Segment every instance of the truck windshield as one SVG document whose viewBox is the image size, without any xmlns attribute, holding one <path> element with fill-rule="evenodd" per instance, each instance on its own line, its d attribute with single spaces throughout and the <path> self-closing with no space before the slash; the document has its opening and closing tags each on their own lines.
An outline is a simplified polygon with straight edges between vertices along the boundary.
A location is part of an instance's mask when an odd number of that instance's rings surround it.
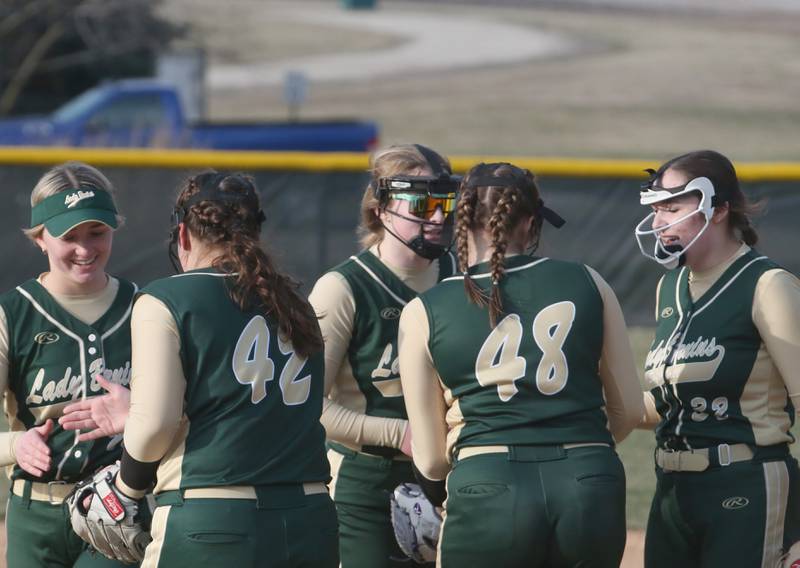
<svg viewBox="0 0 800 568">
<path fill-rule="evenodd" d="M 95 107 L 103 97 L 103 92 L 99 89 L 92 89 L 71 100 L 54 112 L 53 116 L 53 120 L 57 122 L 70 122 L 76 120 L 83 115 L 86 111 Z"/>
</svg>

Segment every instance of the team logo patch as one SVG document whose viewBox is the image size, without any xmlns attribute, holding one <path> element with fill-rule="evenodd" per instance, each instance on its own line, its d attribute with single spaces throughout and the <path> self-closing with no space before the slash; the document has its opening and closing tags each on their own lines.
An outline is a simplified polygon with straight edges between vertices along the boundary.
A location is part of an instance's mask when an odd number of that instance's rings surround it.
<svg viewBox="0 0 800 568">
<path fill-rule="evenodd" d="M 674 311 L 672 307 L 667 307 L 662 310 L 661 314 L 661 318 L 668 318 L 673 315 Z"/>
<path fill-rule="evenodd" d="M 381 318 L 389 320 L 399 318 L 401 314 L 401 309 L 396 307 L 388 307 L 381 310 L 380 314 Z"/>
<path fill-rule="evenodd" d="M 65 204 L 68 208 L 72 208 L 76 206 L 79 202 L 85 199 L 90 198 L 95 196 L 94 192 L 90 190 L 86 191 L 79 190 L 79 191 L 67 195 L 65 199 Z"/>
<path fill-rule="evenodd" d="M 51 344 L 57 342 L 60 338 L 59 334 L 52 332 L 40 332 L 34 337 L 34 341 L 39 344 L 44 345 Z"/>
<path fill-rule="evenodd" d="M 726 499 L 722 502 L 722 506 L 724 509 L 733 510 L 740 509 L 747 506 L 749 504 L 749 500 L 745 497 L 740 497 L 731 497 Z"/>
</svg>

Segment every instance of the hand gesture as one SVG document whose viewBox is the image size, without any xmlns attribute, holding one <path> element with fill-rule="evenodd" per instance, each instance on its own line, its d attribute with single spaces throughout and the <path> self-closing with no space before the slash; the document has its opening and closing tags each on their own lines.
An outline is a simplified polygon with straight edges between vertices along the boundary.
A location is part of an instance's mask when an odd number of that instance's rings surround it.
<svg viewBox="0 0 800 568">
<path fill-rule="evenodd" d="M 52 419 L 48 419 L 44 424 L 32 428 L 28 430 L 17 439 L 14 445 L 15 456 L 17 464 L 26 472 L 37 477 L 40 477 L 51 468 L 51 452 L 46 442 L 54 427 L 54 423 Z"/>
<path fill-rule="evenodd" d="M 122 433 L 129 412 L 130 398 L 130 390 L 120 385 L 107 380 L 100 373 L 94 377 L 107 394 L 89 398 L 69 404 L 64 409 L 63 414 L 59 419 L 59 424 L 66 430 L 83 430 L 78 438 L 81 442 L 106 437 L 114 436 Z"/>
</svg>

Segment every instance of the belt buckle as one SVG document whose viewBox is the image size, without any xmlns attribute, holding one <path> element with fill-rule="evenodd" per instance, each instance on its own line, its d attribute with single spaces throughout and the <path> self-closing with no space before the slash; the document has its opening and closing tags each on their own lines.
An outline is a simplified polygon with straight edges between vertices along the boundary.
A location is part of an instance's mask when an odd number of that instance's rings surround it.
<svg viewBox="0 0 800 568">
<path fill-rule="evenodd" d="M 59 504 L 53 499 L 52 488 L 56 485 L 67 485 L 66 481 L 60 480 L 53 481 L 47 482 L 47 488 L 48 500 L 50 504 Z"/>
<path fill-rule="evenodd" d="M 732 455 L 730 447 L 728 444 L 721 444 L 717 447 L 718 459 L 720 466 L 729 466 L 732 462 Z"/>
</svg>

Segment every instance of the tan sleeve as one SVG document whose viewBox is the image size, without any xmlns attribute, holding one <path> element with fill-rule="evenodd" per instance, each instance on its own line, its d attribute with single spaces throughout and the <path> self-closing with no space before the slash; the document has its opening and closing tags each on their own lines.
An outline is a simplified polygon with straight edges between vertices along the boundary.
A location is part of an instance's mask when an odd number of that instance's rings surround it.
<svg viewBox="0 0 800 568">
<path fill-rule="evenodd" d="M 158 461 L 165 455 L 179 427 L 183 413 L 186 382 L 180 357 L 180 337 L 175 320 L 169 310 L 162 302 L 151 296 L 143 295 L 135 302 L 131 317 L 132 369 L 130 413 L 124 430 L 124 444 L 129 455 L 138 461 L 147 462 Z"/>
<path fill-rule="evenodd" d="M 758 281 L 754 295 L 752 317 L 767 350 L 783 380 L 788 392 L 795 405 L 796 412 L 800 413 L 800 407 L 797 403 L 800 399 L 800 344 L 800 280 L 792 274 L 782 269 L 776 269 L 765 272 Z"/>
<path fill-rule="evenodd" d="M 643 400 L 643 395 L 635 365 L 626 325 L 620 305 L 613 291 L 607 283 L 596 271 L 587 267 L 599 290 L 603 301 L 603 344 L 599 370 L 606 402 L 606 410 L 612 435 L 617 442 L 621 442 L 641 421 L 645 411 Z"/>
<path fill-rule="evenodd" d="M 318 318 L 325 345 L 325 382 L 324 392 L 327 396 L 332 388 L 340 368 L 346 356 L 352 335 L 355 316 L 355 300 L 349 285 L 341 274 L 334 272 L 329 272 L 322 276 L 316 283 L 309 296 L 309 301 L 314 308 Z"/>
<path fill-rule="evenodd" d="M 330 397 L 333 387 L 343 370 L 349 369 L 349 364 L 346 360 L 347 352 L 350 344 L 355 317 L 355 300 L 349 285 L 341 273 L 331 272 L 324 275 L 318 280 L 309 296 L 309 300 L 318 316 L 325 345 L 325 382 L 323 408 L 321 419 L 328 439 L 352 446 L 373 445 L 400 448 L 407 424 L 407 420 L 369 416 L 346 407 Z"/>
<path fill-rule="evenodd" d="M 652 430 L 657 426 L 661 419 L 661 418 L 656 409 L 655 399 L 651 392 L 643 392 L 644 414 L 642 421 L 636 427 L 642 429 Z"/>
<path fill-rule="evenodd" d="M 431 481 L 444 480 L 450 469 L 446 452 L 446 442 L 448 430 L 446 419 L 447 408 L 439 375 L 435 367 L 428 347 L 429 333 L 428 318 L 421 300 L 417 298 L 410 302 L 404 309 L 400 318 L 399 341 L 399 351 L 402 387 L 411 429 L 413 461 L 422 474 Z"/>
<path fill-rule="evenodd" d="M 7 390 L 8 386 L 8 374 L 10 365 L 9 360 L 9 341 L 8 324 L 5 311 L 0 307 L 0 391 L 5 402 L 6 397 L 13 396 L 13 393 Z M 17 431 L 15 432 L 6 432 L 0 433 L 0 466 L 5 466 L 15 464 L 16 460 L 14 447 L 17 439 L 24 433 Z M 6 412 L 6 418 L 9 418 Z"/>
</svg>

